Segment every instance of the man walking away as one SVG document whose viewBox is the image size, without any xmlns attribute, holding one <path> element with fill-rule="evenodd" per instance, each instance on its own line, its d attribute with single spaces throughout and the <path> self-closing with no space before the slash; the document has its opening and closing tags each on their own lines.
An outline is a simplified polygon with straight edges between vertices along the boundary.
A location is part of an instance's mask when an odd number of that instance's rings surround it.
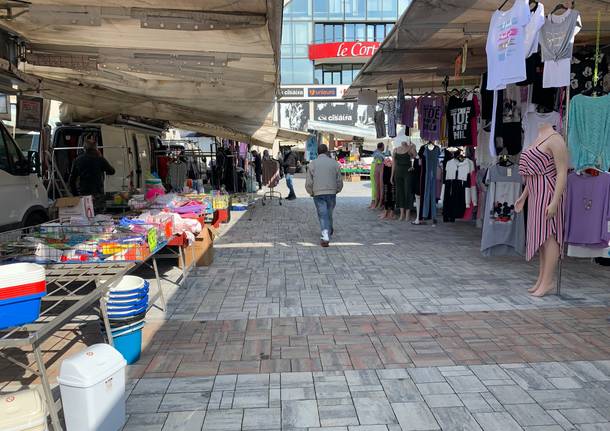
<svg viewBox="0 0 610 431">
<path fill-rule="evenodd" d="M 290 149 L 284 154 L 283 160 L 283 167 L 286 179 L 286 184 L 289 190 L 289 194 L 286 199 L 288 200 L 292 200 L 296 199 L 293 183 L 293 178 L 296 171 L 298 159 L 297 154 Z"/>
<path fill-rule="evenodd" d="M 333 213 L 336 203 L 336 195 L 343 189 L 343 182 L 339 163 L 332 159 L 325 144 L 318 145 L 318 158 L 309 163 L 309 167 L 306 180 L 306 191 L 313 197 L 319 219 L 321 230 L 321 247 L 328 247 L 331 238 L 334 232 L 333 225 Z"/>
<path fill-rule="evenodd" d="M 115 175 L 115 170 L 101 154 L 97 148 L 96 139 L 93 134 L 88 134 L 83 145 L 85 152 L 76 158 L 73 163 L 69 181 L 71 191 L 74 196 L 82 196 L 93 195 L 94 210 L 98 212 L 104 209 L 105 204 L 104 189 L 104 183 L 105 175 Z"/>
</svg>

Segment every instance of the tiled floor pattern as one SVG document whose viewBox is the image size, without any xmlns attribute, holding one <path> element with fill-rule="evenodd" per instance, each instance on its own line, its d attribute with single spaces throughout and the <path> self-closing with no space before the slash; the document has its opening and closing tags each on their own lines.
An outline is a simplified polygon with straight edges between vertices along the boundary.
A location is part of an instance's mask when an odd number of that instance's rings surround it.
<svg viewBox="0 0 610 431">
<path fill-rule="evenodd" d="M 563 265 L 562 297 L 531 298 L 525 290 L 537 276 L 537 265 L 518 258 L 482 258 L 479 251 L 480 231 L 468 223 L 415 226 L 405 223 L 376 221 L 377 212 L 367 210 L 367 183 L 348 184 L 337 205 L 335 242 L 328 250 L 317 246 L 317 223 L 311 199 L 257 207 L 231 223 L 216 242 L 215 265 L 196 270 L 185 287 L 165 285 L 170 307 L 164 312 L 153 310 L 148 315 L 142 359 L 129 368 L 128 420 L 124 431 L 281 430 L 289 431 L 512 430 L 544 431 L 575 430 L 610 430 L 610 270 L 585 260 L 568 259 Z M 45 347 L 45 357 L 52 359 L 51 374 L 56 375 L 62 357 L 100 339 L 97 331 L 87 329 L 85 341 L 73 342 L 74 332 L 59 332 Z M 0 392 L 33 382 L 23 372 L 0 361 Z M 302 196 L 302 180 L 297 180 L 298 194 Z"/>
<path fill-rule="evenodd" d="M 173 290 L 167 313 L 155 312 L 154 317 L 178 320 L 218 320 L 278 317 L 366 315 L 528 309 L 599 305 L 610 305 L 609 268 L 591 264 L 588 260 L 566 259 L 562 272 L 562 297 L 552 296 L 543 299 L 531 297 L 526 291 L 537 278 L 537 262 L 528 263 L 520 257 L 483 257 L 479 251 L 481 230 L 466 222 L 419 226 L 393 221 L 377 221 L 378 212 L 365 209 L 367 200 L 361 196 L 367 190 L 362 183 L 347 183 L 346 195 L 339 198 L 335 216 L 336 235 L 330 248 L 322 249 L 318 244 L 318 225 L 312 200 L 305 198 L 279 205 L 257 206 L 230 227 L 217 242 L 214 266 L 198 269 L 191 277 L 187 289 Z"/>
<path fill-rule="evenodd" d="M 185 377 L 142 379 L 132 381 L 127 407 L 129 416 L 125 429 L 132 431 L 268 430 L 349 431 L 452 430 L 483 430 L 488 431 L 519 430 L 556 431 L 567 430 L 598 431 L 610 429 L 610 361 L 547 363 L 356 370 L 319 372 L 266 373 L 242 375 L 229 374 L 212 377 Z"/>
<path fill-rule="evenodd" d="M 244 320 L 149 323 L 144 332 L 145 355 L 130 369 L 132 377 L 152 377 L 201 376 L 266 372 L 321 371 L 407 367 L 582 360 L 610 359 L 610 308 L 572 308 L 496 312 L 452 313 L 432 315 L 402 314 L 372 316 L 308 317 Z"/>
</svg>

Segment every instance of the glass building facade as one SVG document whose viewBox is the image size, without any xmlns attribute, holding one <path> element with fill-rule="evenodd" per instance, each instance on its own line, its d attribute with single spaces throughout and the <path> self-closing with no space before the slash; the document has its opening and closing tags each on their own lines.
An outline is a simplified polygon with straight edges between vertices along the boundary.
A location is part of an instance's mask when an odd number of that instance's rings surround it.
<svg viewBox="0 0 610 431">
<path fill-rule="evenodd" d="M 308 57 L 308 49 L 310 44 L 338 42 L 382 42 L 411 0 L 291 0 L 284 8 L 283 28 L 281 50 L 281 83 L 285 85 L 298 84 L 338 84 L 349 85 L 358 73 L 364 63 L 315 65 Z"/>
</svg>

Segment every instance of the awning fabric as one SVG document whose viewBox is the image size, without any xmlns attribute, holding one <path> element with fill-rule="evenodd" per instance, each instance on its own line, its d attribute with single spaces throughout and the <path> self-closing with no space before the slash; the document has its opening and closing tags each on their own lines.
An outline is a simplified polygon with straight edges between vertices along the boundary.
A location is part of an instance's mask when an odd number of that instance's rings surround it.
<svg viewBox="0 0 610 431">
<path fill-rule="evenodd" d="M 28 42 L 27 62 L 20 69 L 32 78 L 30 91 L 102 114 L 122 114 L 166 120 L 180 127 L 244 141 L 272 143 L 278 130 L 271 125 L 273 102 L 277 89 L 283 0 L 251 0 L 244 2 L 229 0 L 176 0 L 171 2 L 155 0 L 32 0 L 31 5 L 23 4 L 28 11 L 11 20 L 4 20 L 2 24 Z"/>
<path fill-rule="evenodd" d="M 486 69 L 485 47 L 490 18 L 493 12 L 502 4 L 501 0 L 414 0 L 400 18 L 393 30 L 386 38 L 379 49 L 363 68 L 348 90 L 344 93 L 344 98 L 351 99 L 356 98 L 361 89 L 377 89 L 381 96 L 395 93 L 398 80 L 402 78 L 407 89 L 440 89 L 445 76 L 449 76 L 451 87 L 478 84 L 480 73 Z M 602 41 L 607 42 L 610 37 L 610 3 L 606 0 L 578 0 L 573 3 L 582 16 L 583 28 L 576 38 L 576 44 L 594 43 L 598 11 L 601 12 Z M 454 66 L 455 60 L 465 43 L 469 44 L 466 65 L 466 73 L 460 78 L 454 79 Z M 559 0 L 542 1 L 548 14 L 559 2 Z M 509 0 L 502 10 L 507 10 L 515 0 Z"/>
</svg>

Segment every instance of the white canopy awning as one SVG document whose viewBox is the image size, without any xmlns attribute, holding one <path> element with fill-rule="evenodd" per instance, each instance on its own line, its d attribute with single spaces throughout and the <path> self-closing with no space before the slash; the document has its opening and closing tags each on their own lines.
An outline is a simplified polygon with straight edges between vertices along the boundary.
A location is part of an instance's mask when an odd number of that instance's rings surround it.
<svg viewBox="0 0 610 431">
<path fill-rule="evenodd" d="M 230 0 L 176 0 L 171 2 L 155 0 L 33 0 L 20 7 L 26 12 L 11 20 L 3 20 L 3 25 L 27 41 L 27 61 L 20 70 L 36 79 L 30 81 L 29 91 L 41 92 L 44 96 L 96 111 L 102 115 L 117 113 L 167 120 L 178 126 L 235 139 L 272 143 L 278 130 L 271 125 L 273 102 L 277 89 L 283 0 L 252 0 L 241 2 Z"/>
<path fill-rule="evenodd" d="M 480 75 L 486 68 L 485 46 L 490 19 L 493 12 L 502 4 L 502 0 L 413 0 L 378 50 L 362 69 L 350 87 L 344 94 L 344 98 L 351 99 L 356 97 L 361 89 L 377 89 L 381 95 L 395 94 L 398 81 L 402 78 L 407 89 L 437 89 L 442 87 L 442 81 L 446 75 L 451 79 L 450 86 L 477 85 Z M 602 40 L 607 42 L 610 37 L 610 2 L 606 0 L 579 0 L 574 2 L 582 18 L 583 28 L 576 39 L 577 44 L 594 43 L 597 21 L 597 14 L 601 11 L 601 20 Z M 469 44 L 466 62 L 466 73 L 460 78 L 454 79 L 454 66 L 455 60 L 465 43 Z M 560 2 L 556 0 L 543 1 L 547 14 Z M 512 7 L 514 0 L 509 0 L 502 10 Z M 563 1 L 567 6 L 571 3 Z"/>
</svg>

